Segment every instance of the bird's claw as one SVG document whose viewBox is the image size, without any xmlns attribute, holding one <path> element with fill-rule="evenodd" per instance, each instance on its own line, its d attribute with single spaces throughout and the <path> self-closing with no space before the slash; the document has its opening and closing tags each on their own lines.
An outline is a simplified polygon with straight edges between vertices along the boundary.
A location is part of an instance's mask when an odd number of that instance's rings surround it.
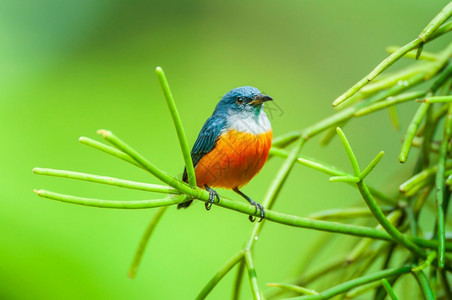
<svg viewBox="0 0 452 300">
<path fill-rule="evenodd" d="M 260 218 L 258 222 L 260 222 L 264 219 L 265 215 L 265 211 L 263 206 L 259 203 L 255 202 L 251 204 L 255 207 L 255 215 L 257 212 L 259 208 L 260 212 Z M 251 215 L 250 214 L 249 219 L 252 223 L 253 222 L 256 220 L 256 217 L 255 217 Z"/>
<path fill-rule="evenodd" d="M 219 203 L 220 199 L 219 196 L 217 192 L 211 188 L 207 186 L 205 186 L 206 189 L 209 193 L 209 199 L 205 204 L 205 206 L 206 210 L 210 210 L 212 206 L 215 201 L 215 199 L 216 197 Z"/>
</svg>

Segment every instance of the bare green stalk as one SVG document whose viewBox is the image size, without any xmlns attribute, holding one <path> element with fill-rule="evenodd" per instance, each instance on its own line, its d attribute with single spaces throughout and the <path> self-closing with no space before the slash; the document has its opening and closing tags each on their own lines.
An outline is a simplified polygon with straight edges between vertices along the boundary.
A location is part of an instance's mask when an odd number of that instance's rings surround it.
<svg viewBox="0 0 452 300">
<path fill-rule="evenodd" d="M 369 191 L 365 184 L 362 180 L 356 183 L 356 184 L 363 198 L 374 216 L 386 231 L 398 242 L 414 253 L 416 255 L 422 257 L 426 257 L 425 251 L 420 248 L 408 239 L 393 225 L 389 222 Z M 341 129 L 337 128 L 338 134 L 341 139 L 342 143 L 351 163 L 355 173 L 355 176 L 359 177 L 361 176 L 361 172 L 358 165 L 357 160 L 347 139 L 345 135 Z M 380 160 L 378 159 L 374 159 L 372 162 Z"/>
<path fill-rule="evenodd" d="M 192 160 L 190 152 L 180 117 L 175 103 L 170 89 L 168 83 L 167 79 L 163 70 L 161 67 L 156 67 L 156 73 L 158 78 L 169 109 L 173 122 L 175 126 L 180 146 L 183 156 L 185 162 L 185 166 L 187 173 L 188 180 L 191 186 L 196 186 L 196 178 L 195 174 Z"/>
<path fill-rule="evenodd" d="M 139 245 L 136 251 L 136 253 L 132 263 L 129 269 L 129 273 L 128 274 L 129 278 L 134 279 L 136 275 L 138 268 L 143 256 L 145 250 L 150 238 L 158 223 L 168 207 L 164 206 L 159 208 L 146 229 L 145 233 L 143 235 Z"/>
<path fill-rule="evenodd" d="M 244 255 L 243 251 L 239 251 L 238 253 L 233 256 L 230 260 L 226 262 L 226 264 L 217 271 L 217 272 L 204 287 L 195 299 L 199 299 L 197 300 L 205 299 L 208 295 L 213 289 L 220 280 L 238 263 L 243 259 Z"/>
<path fill-rule="evenodd" d="M 423 30 L 419 36 L 419 37 L 404 46 L 400 48 L 383 61 L 373 70 L 366 76 L 359 81 L 353 86 L 333 102 L 333 106 L 335 107 L 339 105 L 351 97 L 363 87 L 378 76 L 382 72 L 392 65 L 407 53 L 432 39 L 436 37 L 434 34 L 435 30 L 439 30 L 439 28 L 450 15 L 452 11 L 452 5 L 449 3 Z M 442 29 L 440 34 L 443 34 Z"/>
<path fill-rule="evenodd" d="M 438 235 L 439 244 L 438 253 L 438 258 L 439 268 L 444 268 L 445 262 L 445 224 L 444 217 L 445 219 L 443 203 L 444 202 L 445 184 L 445 173 L 446 167 L 447 153 L 449 142 L 452 132 L 452 104 L 449 104 L 448 112 L 445 121 L 443 138 L 440 149 L 438 161 L 438 168 L 436 174 L 435 185 L 436 207 L 437 205 Z"/>
<path fill-rule="evenodd" d="M 383 286 L 385 289 L 387 293 L 391 299 L 392 300 L 398 300 L 398 298 L 395 293 L 392 287 L 389 283 L 387 279 L 385 278 L 384 277 L 381 281 Z"/>
<path fill-rule="evenodd" d="M 283 289 L 294 292 L 299 294 L 308 295 L 316 295 L 319 293 L 314 290 L 310 289 L 309 289 L 299 286 L 291 284 L 279 283 L 267 283 L 267 286 L 271 287 L 275 287 Z"/>
<path fill-rule="evenodd" d="M 319 293 L 318 295 L 310 295 L 299 297 L 289 298 L 295 300 L 313 300 L 328 299 L 330 298 L 348 291 L 353 288 L 375 281 L 385 278 L 389 278 L 398 275 L 408 273 L 412 270 L 410 265 L 406 265 L 398 268 L 388 269 L 380 271 L 365 275 L 359 278 L 354 279 L 340 284 L 334 287 Z"/>
<path fill-rule="evenodd" d="M 33 171 L 36 174 L 42 175 L 59 177 L 79 180 L 110 185 L 125 188 L 140 190 L 144 191 L 153 192 L 172 194 L 180 194 L 179 190 L 163 185 L 159 185 L 146 183 L 127 180 L 111 177 L 92 174 L 69 171 L 64 170 L 60 170 L 41 168 L 34 168 Z"/>
<path fill-rule="evenodd" d="M 121 151 L 117 149 L 99 142 L 89 138 L 85 137 L 80 137 L 79 139 L 80 143 L 84 144 L 93 148 L 94 148 L 111 155 L 125 161 L 130 163 L 138 167 L 143 168 L 141 165 L 128 155 Z"/>
<path fill-rule="evenodd" d="M 413 272 L 413 274 L 417 280 L 419 284 L 419 286 L 424 296 L 425 300 L 434 300 L 435 298 L 432 290 L 430 286 L 427 278 L 424 272 L 422 271 L 418 271 L 420 272 Z"/>
</svg>

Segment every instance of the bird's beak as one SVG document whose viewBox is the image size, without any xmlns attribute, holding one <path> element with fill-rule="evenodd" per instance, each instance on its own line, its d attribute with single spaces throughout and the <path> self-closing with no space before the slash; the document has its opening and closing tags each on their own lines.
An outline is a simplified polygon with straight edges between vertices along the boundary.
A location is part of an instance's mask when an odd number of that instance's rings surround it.
<svg viewBox="0 0 452 300">
<path fill-rule="evenodd" d="M 273 99 L 273 98 L 267 95 L 260 94 L 255 96 L 253 101 L 250 102 L 251 105 L 256 105 L 254 106 L 264 103 L 262 102 L 272 101 Z"/>
</svg>

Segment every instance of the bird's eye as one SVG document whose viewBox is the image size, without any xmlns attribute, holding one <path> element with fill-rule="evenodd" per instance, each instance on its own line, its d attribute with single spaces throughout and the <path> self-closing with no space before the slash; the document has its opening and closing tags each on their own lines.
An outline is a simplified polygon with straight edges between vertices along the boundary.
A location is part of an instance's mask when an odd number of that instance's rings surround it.
<svg viewBox="0 0 452 300">
<path fill-rule="evenodd" d="M 236 103 L 240 105 L 243 104 L 244 101 L 242 97 L 241 98 L 240 96 L 236 98 Z"/>
</svg>

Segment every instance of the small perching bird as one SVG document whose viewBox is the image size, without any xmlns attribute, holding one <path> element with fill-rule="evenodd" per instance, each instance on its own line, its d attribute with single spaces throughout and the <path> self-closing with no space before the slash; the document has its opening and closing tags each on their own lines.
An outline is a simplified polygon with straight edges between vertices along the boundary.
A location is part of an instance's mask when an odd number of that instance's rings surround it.
<svg viewBox="0 0 452 300">
<path fill-rule="evenodd" d="M 219 194 L 211 188 L 216 187 L 231 189 L 243 197 L 260 212 L 260 221 L 266 216 L 262 205 L 254 201 L 238 189 L 245 185 L 260 171 L 267 160 L 272 140 L 272 130 L 270 122 L 263 108 L 264 102 L 274 100 L 269 96 L 263 95 L 257 88 L 246 86 L 233 89 L 225 94 L 216 107 L 211 117 L 206 121 L 201 130 L 191 152 L 197 185 L 206 189 L 210 194 L 209 201 L 204 204 L 209 211 L 216 197 L 220 202 Z M 191 204 L 192 200 L 179 204 L 177 208 L 186 208 Z M 188 182 L 186 169 L 184 170 L 183 181 Z M 251 215 L 250 218 L 251 222 L 255 220 Z"/>
</svg>

